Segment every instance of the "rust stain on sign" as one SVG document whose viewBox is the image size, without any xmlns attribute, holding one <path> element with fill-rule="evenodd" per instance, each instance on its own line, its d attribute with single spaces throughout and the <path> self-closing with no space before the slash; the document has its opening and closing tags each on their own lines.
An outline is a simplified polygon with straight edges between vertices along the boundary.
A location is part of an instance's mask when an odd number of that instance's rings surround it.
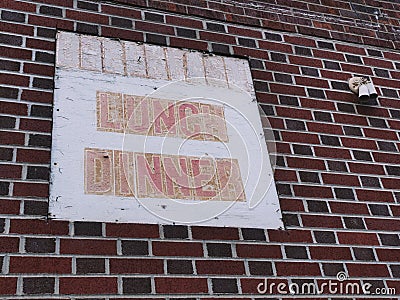
<svg viewBox="0 0 400 300">
<path fill-rule="evenodd" d="M 196 140 L 229 142 L 223 106 L 198 102 L 178 101 L 118 93 L 97 91 L 97 130 L 112 132 L 153 136 L 162 136 L 186 138 Z"/>
<path fill-rule="evenodd" d="M 245 194 L 237 159 L 219 158 L 214 159 L 201 157 L 156 154 L 148 153 L 137 153 L 115 150 L 85 148 L 85 194 L 112 195 L 130 197 L 135 196 L 139 198 L 155 198 L 234 201 L 246 201 Z"/>
</svg>

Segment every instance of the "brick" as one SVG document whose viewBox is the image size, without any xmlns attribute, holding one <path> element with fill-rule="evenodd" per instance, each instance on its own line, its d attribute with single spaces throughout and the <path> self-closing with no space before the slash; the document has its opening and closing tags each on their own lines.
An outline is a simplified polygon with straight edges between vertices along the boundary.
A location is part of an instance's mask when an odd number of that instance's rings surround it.
<svg viewBox="0 0 400 300">
<path fill-rule="evenodd" d="M 237 253 L 238 257 L 260 258 L 282 258 L 281 250 L 279 246 L 271 245 L 265 245 L 243 244 L 237 244 L 236 249 L 237 247 Z"/>
<path fill-rule="evenodd" d="M 350 172 L 351 171 L 357 173 L 369 174 L 384 175 L 385 173 L 383 166 L 370 164 L 356 163 L 349 163 Z"/>
<path fill-rule="evenodd" d="M 247 228 L 242 228 L 241 231 L 242 231 L 242 235 L 244 240 L 252 240 L 265 241 L 265 234 L 263 229 Z"/>
<path fill-rule="evenodd" d="M 56 31 L 55 29 L 43 28 L 37 28 L 37 36 L 48 38 L 54 39 L 56 36 Z"/>
<path fill-rule="evenodd" d="M 39 88 L 42 89 L 52 90 L 53 88 L 53 81 L 52 79 L 38 78 L 35 77 L 33 80 L 33 87 Z"/>
<path fill-rule="evenodd" d="M 105 273 L 105 261 L 104 259 L 94 258 L 77 258 L 76 261 L 76 273 L 79 274 L 88 274 L 101 273 Z"/>
<path fill-rule="evenodd" d="M 178 36 L 187 37 L 187 38 L 191 38 L 195 39 L 197 37 L 196 32 L 197 31 L 189 29 L 183 28 L 178 28 L 180 27 L 176 28 L 176 32 Z"/>
<path fill-rule="evenodd" d="M 192 262 L 189 260 L 167 260 L 167 273 L 170 274 L 193 274 L 193 269 Z"/>
<path fill-rule="evenodd" d="M 296 196 L 307 197 L 328 198 L 333 198 L 333 196 L 332 189 L 328 187 L 310 186 L 297 185 L 293 187 Z"/>
<path fill-rule="evenodd" d="M 20 65 L 22 65 L 18 62 L 6 60 L 0 60 L 0 70 L 13 71 L 19 71 L 20 69 Z M 2 41 L 2 37 L 0 34 L 0 41 Z"/>
<path fill-rule="evenodd" d="M 77 3 L 77 7 L 83 9 L 94 11 L 98 11 L 99 7 L 99 5 L 95 3 L 93 3 L 82 1 L 78 1 Z"/>
<path fill-rule="evenodd" d="M 388 269 L 386 265 L 374 263 L 375 264 L 361 264 L 363 265 L 350 263 L 346 265 L 349 275 L 349 276 L 354 277 L 388 277 L 389 275 Z"/>
<path fill-rule="evenodd" d="M 232 254 L 231 245 L 226 243 L 208 243 L 206 244 L 208 256 L 211 257 L 232 257 Z"/>
<path fill-rule="evenodd" d="M 343 228 L 343 226 L 340 217 L 333 216 L 329 216 L 309 215 L 303 215 L 302 217 L 303 225 L 307 227 L 313 227 L 334 228 Z"/>
<path fill-rule="evenodd" d="M 133 26 L 132 20 L 128 19 L 113 17 L 111 17 L 111 25 L 119 27 L 131 29 Z"/>
<path fill-rule="evenodd" d="M 54 235 L 68 235 L 69 229 L 68 222 L 64 221 L 48 221 L 35 219 L 29 220 L 31 219 L 12 219 L 11 222 L 10 233 L 29 234 L 36 234 L 41 235 L 39 234 Z"/>
<path fill-rule="evenodd" d="M 399 185 L 400 182 L 398 178 L 385 178 L 381 179 L 383 187 L 387 189 L 394 189 L 394 190 L 398 189 Z"/>
<path fill-rule="evenodd" d="M 314 231 L 314 234 L 315 240 L 317 243 L 330 244 L 336 244 L 336 238 L 334 232 L 328 231 Z"/>
<path fill-rule="evenodd" d="M 102 36 L 112 38 L 116 36 L 120 37 L 121 39 L 133 41 L 138 42 L 143 42 L 144 40 L 143 33 L 131 30 L 126 30 L 109 27 L 101 26 Z"/>
<path fill-rule="evenodd" d="M 125 17 L 132 19 L 141 19 L 141 11 L 130 7 L 120 7 L 103 3 L 102 2 L 101 8 L 103 13 Z M 93 5 L 93 2 L 89 4 Z"/>
<path fill-rule="evenodd" d="M 13 12 L 9 11 L 3 10 L 1 14 L 1 19 L 7 21 L 20 22 L 24 23 L 26 15 L 22 13 Z"/>
<path fill-rule="evenodd" d="M 376 162 L 380 162 L 393 164 L 397 164 L 399 160 L 400 156 L 399 154 L 380 153 L 379 153 L 376 152 L 372 154 Z"/>
<path fill-rule="evenodd" d="M 368 229 L 373 230 L 378 230 L 395 231 L 399 231 L 400 225 L 400 221 L 396 219 L 389 219 L 391 220 L 383 219 L 372 219 L 367 218 L 369 219 L 365 219 Z"/>
<path fill-rule="evenodd" d="M 388 207 L 385 205 L 374 204 L 370 204 L 369 207 L 373 216 L 374 215 L 388 216 L 390 215 Z"/>
<path fill-rule="evenodd" d="M 331 113 L 323 112 L 313 111 L 314 119 L 318 121 L 333 122 Z"/>
<path fill-rule="evenodd" d="M 284 221 L 285 226 L 300 226 L 298 216 L 294 214 L 283 214 L 282 217 L 283 223 Z"/>
<path fill-rule="evenodd" d="M 35 27 L 26 25 L 11 23 L 6 22 L 2 22 L 0 25 L 0 30 L 4 32 L 32 36 L 34 32 L 34 28 Z M 15 55 L 13 56 L 18 58 L 17 53 L 24 53 L 29 52 L 21 49 L 12 55 Z M 2 51 L 8 51 L 17 50 L 19 49 L 1 47 L 0 49 L 4 50 Z"/>
<path fill-rule="evenodd" d="M 0 34 L 0 43 L 5 44 L 11 45 L 14 46 L 21 46 L 23 41 L 22 37 L 18 36 L 2 34 Z M 6 69 L 8 68 L 4 68 L 2 65 L 2 69 Z M 18 62 L 17 64 L 19 65 Z M 15 71 L 15 68 L 14 69 Z"/>
<path fill-rule="evenodd" d="M 5 8 L 16 10 L 24 11 L 29 12 L 35 12 L 36 10 L 36 4 L 31 3 L 27 3 L 19 1 L 10 0 L 2 4 L 2 7 Z"/>
<path fill-rule="evenodd" d="M 237 283 L 236 279 L 226 279 L 214 278 L 216 279 L 212 279 L 212 289 L 214 293 L 230 293 L 230 294 L 234 293 L 234 294 L 238 293 L 238 290 Z"/>
<path fill-rule="evenodd" d="M 40 6 L 39 11 L 40 13 L 52 16 L 61 17 L 63 16 L 63 13 L 62 9 L 54 7 L 48 6 Z"/>
<path fill-rule="evenodd" d="M 157 22 L 159 22 L 163 23 L 164 21 L 164 15 L 160 14 L 153 13 L 147 12 L 145 12 L 144 16 L 145 20 Z"/>
<path fill-rule="evenodd" d="M 299 263 L 295 262 L 276 262 L 275 264 L 278 276 L 290 276 L 294 275 L 301 276 L 317 276 L 321 275 L 319 267 L 317 263 L 307 263 L 303 262 Z"/>
<path fill-rule="evenodd" d="M 320 183 L 320 181 L 318 173 L 314 172 L 299 172 L 300 181 L 303 182 L 307 182 Z"/>
<path fill-rule="evenodd" d="M 102 234 L 102 223 L 96 222 L 74 222 L 74 234 L 77 236 L 101 236 Z"/>
<path fill-rule="evenodd" d="M 368 208 L 366 204 L 349 202 L 330 202 L 330 206 L 331 210 L 333 213 L 344 214 L 359 214 L 368 215 Z"/>
<path fill-rule="evenodd" d="M 163 278 L 155 278 L 155 288 L 157 293 L 162 294 L 202 294 L 208 292 L 207 279 L 199 277 L 195 278 L 181 278 L 177 277 L 169 278 L 165 277 Z"/>
<path fill-rule="evenodd" d="M 338 199 L 347 199 L 354 200 L 355 198 L 355 196 L 353 190 L 348 188 L 334 188 L 335 197 Z"/>
<path fill-rule="evenodd" d="M 206 51 L 208 46 L 209 45 L 205 42 L 203 42 L 196 40 L 191 40 L 180 38 L 170 37 L 170 46 L 175 47 L 179 47 L 183 48 L 187 47 L 193 49 L 199 50 L 202 51 Z M 215 52 L 219 52 L 218 51 L 217 47 L 216 49 L 213 48 L 214 53 Z M 226 46 L 226 47 L 230 48 L 227 46 Z"/>
<path fill-rule="evenodd" d="M 344 268 L 343 264 L 339 263 L 323 263 L 322 265 L 323 271 L 325 276 L 335 276 L 340 272 L 344 272 Z"/>
<path fill-rule="evenodd" d="M 2 277 L 4 278 L 0 278 L 0 295 L 13 295 L 16 293 L 17 285 L 17 278 L 15 277 Z"/>
<path fill-rule="evenodd" d="M 239 236 L 238 229 L 234 228 L 225 228 L 219 227 L 221 228 L 211 227 L 203 227 L 196 226 L 192 227 L 192 233 L 193 239 L 208 240 L 238 240 Z"/>
<path fill-rule="evenodd" d="M 8 200 L 0 199 L 0 214 L 5 214 L 16 215 L 19 213 L 20 205 L 20 201 L 16 200 Z"/>
<path fill-rule="evenodd" d="M 137 30 L 149 32 L 153 33 L 157 33 L 170 35 L 174 35 L 174 28 L 170 26 L 153 23 L 148 22 L 144 22 L 136 21 L 135 24 L 135 29 Z"/>
<path fill-rule="evenodd" d="M 24 72 L 29 74 L 33 74 L 50 77 L 54 75 L 54 68 L 51 66 L 35 64 L 25 63 L 24 66 Z"/>
<path fill-rule="evenodd" d="M 110 272 L 113 274 L 163 274 L 163 261 L 160 259 L 110 259 Z"/>
<path fill-rule="evenodd" d="M 385 202 L 394 202 L 393 196 L 391 192 L 387 191 L 383 191 L 365 190 L 358 190 L 356 191 L 358 199 L 362 201 L 366 201 Z"/>
<path fill-rule="evenodd" d="M 116 249 L 116 241 L 110 240 L 105 240 L 83 239 L 61 239 L 60 246 L 60 254 L 74 254 L 97 255 L 116 255 L 117 250 Z"/>
<path fill-rule="evenodd" d="M 284 141 L 289 142 L 308 144 L 319 144 L 319 142 L 318 135 L 309 133 L 291 132 L 282 132 L 281 134 Z"/>
<path fill-rule="evenodd" d="M 147 294 L 151 293 L 152 288 L 151 287 L 151 279 L 149 278 L 123 278 L 123 293 L 126 294 Z"/>
<path fill-rule="evenodd" d="M 281 94 L 287 94 L 301 96 L 306 96 L 305 89 L 306 88 L 298 86 L 292 85 L 281 84 L 275 83 L 271 83 L 269 84 L 271 92 Z"/>
<path fill-rule="evenodd" d="M 207 274 L 222 275 L 241 275 L 245 274 L 245 271 L 243 261 L 234 261 L 222 260 L 214 261 L 197 260 L 196 263 L 196 270 L 199 275 Z"/>
<path fill-rule="evenodd" d="M 24 203 L 24 215 L 29 215 L 42 216 L 47 217 L 48 215 L 48 201 L 31 201 L 25 200 Z"/>
<path fill-rule="evenodd" d="M 27 174 L 27 179 L 36 179 L 49 181 L 49 175 L 50 171 L 48 167 L 29 166 L 28 165 Z"/>
<path fill-rule="evenodd" d="M 316 159 L 300 158 L 292 157 L 288 157 L 287 160 L 288 166 L 295 168 L 315 170 L 326 170 L 325 164 L 323 160 Z"/>
<path fill-rule="evenodd" d="M 51 238 L 26 238 L 25 241 L 25 251 L 28 253 L 54 253 L 55 251 L 55 239 Z"/>
<path fill-rule="evenodd" d="M 287 230 L 283 231 L 279 230 L 268 230 L 269 241 L 271 242 L 288 243 L 299 243 L 312 242 L 312 240 L 310 232 L 305 230 Z"/>
<path fill-rule="evenodd" d="M 163 226 L 164 236 L 166 238 L 184 239 L 188 239 L 188 228 L 187 226 L 169 225 L 165 225 Z"/>
<path fill-rule="evenodd" d="M 23 281 L 23 293 L 26 294 L 53 294 L 55 290 L 55 278 L 49 277 L 33 277 L 31 278 L 24 278 Z"/>
<path fill-rule="evenodd" d="M 48 191 L 49 187 L 48 184 L 31 183 L 17 182 L 15 184 L 14 182 L 14 187 L 13 191 L 14 196 L 36 197 L 41 197 L 43 198 L 48 197 L 49 189 Z"/>
<path fill-rule="evenodd" d="M 263 261 L 250 261 L 248 262 L 250 274 L 253 275 L 265 275 L 263 276 L 273 275 L 272 263 L 271 262 Z"/>
<path fill-rule="evenodd" d="M 23 162 L 38 163 L 49 164 L 50 162 L 50 151 L 39 150 L 25 149 L 18 149 L 17 152 L 17 162 Z"/>
<path fill-rule="evenodd" d="M 379 243 L 377 237 L 375 233 L 367 233 L 347 232 L 338 232 L 337 235 L 338 235 L 338 239 L 340 244 L 344 244 L 363 245 L 379 245 Z"/>
<path fill-rule="evenodd" d="M 171 16 L 167 15 L 166 18 L 166 22 L 167 24 L 171 24 L 179 26 L 194 28 L 199 29 L 203 29 L 203 24 L 201 21 L 192 19 L 193 18 L 184 18 L 176 16 Z"/>
<path fill-rule="evenodd" d="M 76 31 L 80 33 L 94 35 L 98 35 L 99 26 L 95 25 L 93 25 L 82 23 L 77 23 L 76 27 Z"/>
<path fill-rule="evenodd" d="M 167 41 L 165 36 L 161 35 L 151 34 L 146 33 L 145 36 L 145 38 L 146 42 L 158 45 L 167 45 Z"/>
<path fill-rule="evenodd" d="M 285 246 L 285 250 L 286 256 L 287 258 L 298 259 L 308 259 L 308 256 L 306 247 L 300 246 Z"/>
<path fill-rule="evenodd" d="M 369 261 L 374 261 L 376 260 L 374 254 L 373 249 L 367 248 L 353 248 L 353 252 L 356 259 L 356 260 Z"/>
<path fill-rule="evenodd" d="M 157 256 L 190 256 L 199 257 L 203 256 L 203 251 L 201 243 L 189 242 L 162 242 L 155 241 L 153 244 L 153 254 Z"/>
<path fill-rule="evenodd" d="M 52 129 L 52 121 L 40 120 L 24 119 L 20 119 L 20 122 L 19 129 L 29 131 L 41 132 L 45 132 L 50 133 Z"/>
<path fill-rule="evenodd" d="M 50 92 L 43 91 L 23 90 L 21 95 L 21 99 L 24 100 L 32 102 L 48 103 L 52 103 L 53 99 L 53 94 Z"/>
<path fill-rule="evenodd" d="M 360 185 L 359 180 L 357 176 L 348 175 L 340 174 L 341 175 L 333 174 L 322 174 L 323 182 L 327 184 L 348 186 L 355 187 L 361 186 Z"/>
<path fill-rule="evenodd" d="M 29 77 L 25 76 L 16 75 L 8 74 L 0 74 L 0 83 L 8 85 L 22 86 L 27 87 L 29 84 Z"/>
<path fill-rule="evenodd" d="M 0 113 L 16 115 L 27 115 L 27 109 L 28 109 L 26 104 L 17 103 L 9 102 L 3 102 L 2 100 L 0 108 Z M 4 95 L 1 95 L 1 90 L 0 92 L 0 96 L 6 97 L 8 94 L 10 97 L 18 94 L 18 91 L 13 89 L 6 89 L 8 90 L 4 90 Z"/>
<path fill-rule="evenodd" d="M 105 277 L 66 277 L 59 279 L 59 286 L 60 294 L 79 294 L 83 295 L 100 294 L 116 294 L 118 289 L 117 288 L 117 278 Z"/>
<path fill-rule="evenodd" d="M 323 201 L 307 200 L 307 206 L 309 211 L 312 212 L 327 212 L 329 211 L 327 203 Z"/>
<path fill-rule="evenodd" d="M 397 152 L 397 149 L 394 143 L 393 142 L 377 141 L 379 150 L 384 151 Z"/>
<path fill-rule="evenodd" d="M 14 256 L 10 258 L 10 273 L 25 273 L 32 274 L 36 273 L 38 274 L 42 273 L 51 274 L 68 274 L 72 272 L 72 262 L 71 258 L 42 257 L 26 256 L 20 257 Z"/>
<path fill-rule="evenodd" d="M 6 165 L 2 164 L 1 166 L 0 173 L 0 178 L 8 178 L 12 179 L 21 178 L 21 174 L 22 168 L 21 166 L 13 165 Z"/>
<path fill-rule="evenodd" d="M 300 145 L 292 144 L 293 149 L 294 153 L 294 154 L 307 155 L 313 155 L 312 148 L 310 146 L 304 145 Z"/>
<path fill-rule="evenodd" d="M 8 195 L 9 193 L 9 185 L 11 185 L 7 182 L 0 182 L 0 195 Z"/>
<path fill-rule="evenodd" d="M 111 237 L 119 237 L 124 238 L 122 237 L 137 238 L 159 238 L 159 230 L 158 225 L 137 224 L 121 223 L 120 224 L 116 223 L 106 223 L 106 236 Z"/>
<path fill-rule="evenodd" d="M 71 31 L 74 30 L 74 22 L 69 20 L 65 20 L 64 18 L 53 18 L 45 16 L 29 15 L 28 19 L 28 23 L 34 25 L 43 26 L 45 23 L 47 27 L 51 27 L 56 28 L 60 30 L 67 30 Z"/>
<path fill-rule="evenodd" d="M 398 234 L 387 234 L 381 233 L 383 234 L 379 234 L 379 235 L 381 242 L 382 245 L 393 246 L 400 246 L 400 240 Z"/>
<path fill-rule="evenodd" d="M 122 254 L 125 255 L 136 255 L 140 256 L 144 255 L 148 255 L 148 242 L 146 241 L 139 241 L 123 240 L 122 243 Z"/>
<path fill-rule="evenodd" d="M 351 253 L 349 248 L 345 247 L 320 246 L 318 247 L 310 247 L 310 254 L 312 259 L 319 260 L 351 260 L 352 258 Z"/>
<path fill-rule="evenodd" d="M 19 248 L 19 238 L 15 237 L 7 237 L 4 236 L 0 237 L 0 252 L 3 253 L 14 253 L 18 252 Z"/>
<path fill-rule="evenodd" d="M 313 122 L 308 122 L 307 125 L 308 130 L 314 132 L 324 133 L 331 134 L 336 134 L 340 135 L 343 134 L 342 127 L 338 125 L 328 124 Z"/>
</svg>

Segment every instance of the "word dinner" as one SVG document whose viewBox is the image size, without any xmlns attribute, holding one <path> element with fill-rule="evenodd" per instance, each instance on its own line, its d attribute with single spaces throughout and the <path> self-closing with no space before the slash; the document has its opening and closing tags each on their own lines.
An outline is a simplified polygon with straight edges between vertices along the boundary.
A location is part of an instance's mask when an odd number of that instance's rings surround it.
<svg viewBox="0 0 400 300">
<path fill-rule="evenodd" d="M 127 197 L 180 199 L 238 201 L 245 201 L 245 195 L 238 162 L 236 159 L 221 158 L 211 159 L 212 158 L 143 153 L 136 153 L 117 150 L 113 150 L 86 148 L 84 153 L 85 159 L 85 175 L 84 182 L 86 194 L 113 195 Z"/>
</svg>

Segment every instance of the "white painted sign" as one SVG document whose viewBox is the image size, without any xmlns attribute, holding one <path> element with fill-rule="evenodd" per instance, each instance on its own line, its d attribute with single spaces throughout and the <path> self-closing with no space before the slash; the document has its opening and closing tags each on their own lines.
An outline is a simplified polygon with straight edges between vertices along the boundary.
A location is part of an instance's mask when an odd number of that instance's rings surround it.
<svg viewBox="0 0 400 300">
<path fill-rule="evenodd" d="M 244 59 L 207 55 L 197 52 L 60 32 L 57 38 L 57 55 L 55 87 L 50 209 L 51 217 L 59 219 L 143 223 L 166 223 L 263 228 L 277 228 L 282 226 L 278 199 L 248 64 Z"/>
</svg>

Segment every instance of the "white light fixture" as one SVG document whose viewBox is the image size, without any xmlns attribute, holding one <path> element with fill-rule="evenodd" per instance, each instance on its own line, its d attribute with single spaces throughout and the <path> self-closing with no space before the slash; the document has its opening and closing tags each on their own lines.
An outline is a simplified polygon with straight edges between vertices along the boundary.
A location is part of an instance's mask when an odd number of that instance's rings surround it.
<svg viewBox="0 0 400 300">
<path fill-rule="evenodd" d="M 366 103 L 371 99 L 376 99 L 378 95 L 376 90 L 372 81 L 365 77 L 351 77 L 348 82 L 350 90 L 354 93 L 357 94 L 361 103 Z"/>
</svg>

